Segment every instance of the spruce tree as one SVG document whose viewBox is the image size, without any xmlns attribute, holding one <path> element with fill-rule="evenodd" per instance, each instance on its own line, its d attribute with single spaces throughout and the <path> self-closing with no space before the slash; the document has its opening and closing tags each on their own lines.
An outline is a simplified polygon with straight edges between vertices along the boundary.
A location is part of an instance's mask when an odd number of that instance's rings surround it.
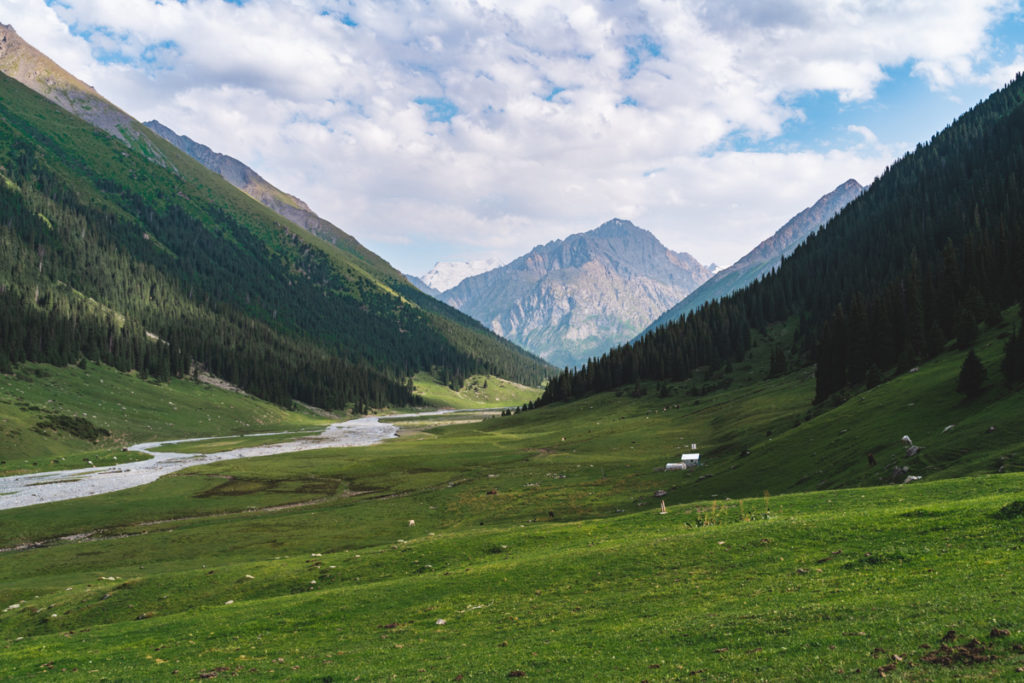
<svg viewBox="0 0 1024 683">
<path fill-rule="evenodd" d="M 963 394 L 968 398 L 973 398 L 979 395 L 982 391 L 984 382 L 987 375 L 986 371 L 972 348 L 968 353 L 962 365 L 959 375 L 956 387 L 957 392 Z"/>
</svg>

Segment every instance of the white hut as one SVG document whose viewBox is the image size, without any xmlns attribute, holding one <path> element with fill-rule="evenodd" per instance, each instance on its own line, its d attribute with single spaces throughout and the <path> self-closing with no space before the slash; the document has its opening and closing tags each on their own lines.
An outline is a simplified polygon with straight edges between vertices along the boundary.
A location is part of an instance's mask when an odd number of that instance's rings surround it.
<svg viewBox="0 0 1024 683">
<path fill-rule="evenodd" d="M 674 462 L 666 463 L 665 469 L 666 471 L 675 470 L 684 470 L 696 467 L 700 465 L 699 459 L 701 454 L 697 453 L 689 453 L 681 455 L 680 462 Z"/>
</svg>

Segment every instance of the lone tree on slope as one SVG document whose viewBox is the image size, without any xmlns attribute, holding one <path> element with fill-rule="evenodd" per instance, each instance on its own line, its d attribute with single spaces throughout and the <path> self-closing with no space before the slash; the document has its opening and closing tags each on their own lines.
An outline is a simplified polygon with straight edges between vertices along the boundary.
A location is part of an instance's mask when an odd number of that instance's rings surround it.
<svg viewBox="0 0 1024 683">
<path fill-rule="evenodd" d="M 973 398 L 980 395 L 987 374 L 985 369 L 972 348 L 968 353 L 963 363 L 960 371 L 956 388 L 957 392 L 963 394 L 968 398 Z"/>
</svg>

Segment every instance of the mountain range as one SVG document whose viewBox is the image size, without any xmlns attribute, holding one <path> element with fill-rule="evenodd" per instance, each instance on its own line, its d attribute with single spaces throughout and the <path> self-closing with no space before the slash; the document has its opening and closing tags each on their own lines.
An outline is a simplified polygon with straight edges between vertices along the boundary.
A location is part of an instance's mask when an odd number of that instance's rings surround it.
<svg viewBox="0 0 1024 683">
<path fill-rule="evenodd" d="M 783 259 L 788 256 L 814 231 L 821 227 L 866 189 L 855 180 L 849 179 L 797 214 L 772 235 L 732 265 L 719 271 L 678 303 L 662 314 L 645 329 L 644 333 L 685 316 L 711 300 L 720 299 L 752 283 L 779 266 Z"/>
<path fill-rule="evenodd" d="M 634 337 L 662 312 L 680 300 L 711 276 L 713 268 L 699 264 L 691 255 L 668 250 L 651 233 L 621 219 L 610 220 L 596 229 L 542 245 L 504 266 L 467 278 L 441 296 L 444 301 L 477 319 L 492 330 L 558 366 L 574 366 Z"/>
<path fill-rule="evenodd" d="M 383 270 L 390 276 L 399 275 L 386 261 L 365 247 L 353 237 L 317 214 L 301 199 L 276 187 L 243 162 L 233 157 L 217 152 L 209 147 L 175 131 L 158 121 L 150 120 L 144 125 L 210 170 L 218 174 L 234 186 L 276 213 L 340 248 L 347 250 L 372 265 L 374 269 Z M 501 266 L 499 259 L 490 259 L 465 262 L 437 262 L 432 269 L 422 276 L 404 275 L 407 280 L 423 292 L 441 300 L 441 294 L 467 277 Z"/>
</svg>

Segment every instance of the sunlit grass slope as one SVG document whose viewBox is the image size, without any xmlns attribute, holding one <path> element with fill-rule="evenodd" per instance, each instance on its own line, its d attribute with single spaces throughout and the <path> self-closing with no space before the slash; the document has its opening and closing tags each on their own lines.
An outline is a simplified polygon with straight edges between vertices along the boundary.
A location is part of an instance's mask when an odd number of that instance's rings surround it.
<svg viewBox="0 0 1024 683">
<path fill-rule="evenodd" d="M 426 405 L 435 407 L 471 409 L 476 408 L 512 407 L 524 405 L 538 398 L 543 393 L 541 389 L 521 385 L 514 382 L 493 376 L 475 375 L 468 378 L 458 392 L 440 383 L 428 373 L 417 373 L 414 378 L 415 394 L 421 397 Z"/>
<path fill-rule="evenodd" d="M 88 459 L 98 466 L 141 456 L 120 452 L 123 446 L 150 440 L 274 431 L 326 424 L 328 420 L 297 412 L 291 412 L 252 397 L 187 380 L 149 381 L 91 362 L 85 368 L 24 363 L 10 375 L 0 375 L 0 476 L 26 472 L 85 467 Z"/>
</svg>

